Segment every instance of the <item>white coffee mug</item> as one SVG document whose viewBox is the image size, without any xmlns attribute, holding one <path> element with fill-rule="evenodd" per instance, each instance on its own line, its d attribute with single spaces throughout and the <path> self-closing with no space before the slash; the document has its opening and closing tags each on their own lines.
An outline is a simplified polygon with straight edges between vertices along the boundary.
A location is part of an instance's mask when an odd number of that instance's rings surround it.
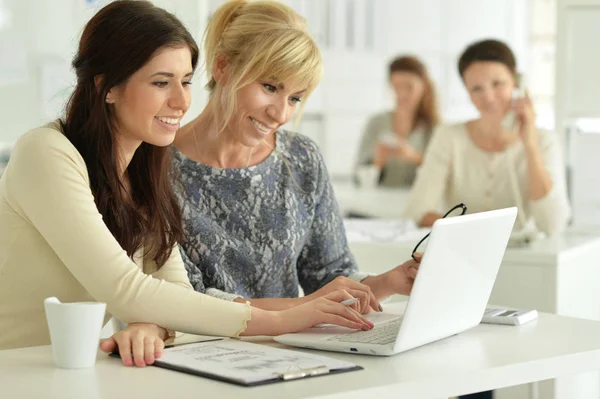
<svg viewBox="0 0 600 399">
<path fill-rule="evenodd" d="M 106 307 L 106 303 L 89 302 L 61 303 L 55 296 L 45 299 L 44 304 L 55 362 L 58 367 L 70 369 L 86 368 L 93 367 L 95 363 Z"/>
</svg>

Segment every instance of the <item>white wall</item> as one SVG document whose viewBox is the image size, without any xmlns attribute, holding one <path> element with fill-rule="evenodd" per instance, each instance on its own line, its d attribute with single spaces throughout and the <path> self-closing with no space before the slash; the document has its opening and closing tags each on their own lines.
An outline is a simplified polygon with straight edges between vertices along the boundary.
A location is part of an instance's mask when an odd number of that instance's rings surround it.
<svg viewBox="0 0 600 399">
<path fill-rule="evenodd" d="M 305 16 L 322 48 L 325 62 L 325 73 L 321 85 L 307 103 L 306 116 L 298 130 L 316 139 L 322 148 L 331 173 L 338 178 L 349 177 L 361 131 L 369 114 L 392 107 L 392 97 L 386 82 L 386 68 L 390 59 L 401 53 L 414 53 L 425 61 L 436 83 L 445 120 L 454 121 L 474 116 L 475 112 L 468 99 L 456 70 L 457 57 L 468 43 L 487 37 L 499 38 L 509 43 L 516 52 L 522 70 L 528 71 L 528 2 L 521 0 L 376 0 L 285 0 Z M 59 115 L 74 79 L 69 67 L 83 25 L 106 0 L 0 0 L 12 14 L 13 26 L 0 31 L 0 117 L 3 121 L 0 142 L 13 141 L 24 132 Z M 199 42 L 210 11 L 220 5 L 223 0 L 156 0 L 156 4 L 165 7 L 180 17 Z M 206 94 L 202 87 L 204 80 L 196 76 L 193 87 L 193 103 L 187 119 L 197 114 L 206 100 Z M 20 65 L 22 72 L 9 79 L 2 79 L 11 66 Z M 5 51 L 7 44 L 19 51 Z"/>
<path fill-rule="evenodd" d="M 0 4 L 11 13 L 12 25 L 0 30 L 0 118 L 3 122 L 0 132 L 0 142 L 11 142 L 28 130 L 59 116 L 74 84 L 75 78 L 70 66 L 83 27 L 96 10 L 109 1 L 103 0 L 3 0 Z M 204 2 L 185 0 L 157 0 L 153 3 L 164 7 L 175 13 L 186 25 L 199 42 L 201 35 L 199 26 L 204 24 L 206 14 Z M 198 113 L 202 106 L 204 94 L 200 83 L 192 88 L 195 100 L 189 113 Z"/>
<path fill-rule="evenodd" d="M 330 35 L 320 43 L 325 59 L 325 74 L 319 90 L 308 102 L 309 126 L 300 125 L 300 132 L 317 137 L 331 173 L 336 179 L 347 179 L 352 169 L 360 136 L 369 114 L 391 108 L 394 99 L 386 84 L 386 71 L 389 61 L 399 54 L 408 53 L 421 57 L 428 67 L 436 85 L 443 117 L 446 122 L 458 121 L 476 116 L 476 112 L 469 100 L 457 71 L 457 61 L 460 54 L 469 43 L 485 38 L 496 38 L 507 42 L 516 53 L 519 70 L 529 75 L 529 2 L 520 0 L 464 0 L 456 1 L 434 0 L 376 0 L 328 0 L 319 3 L 323 9 L 329 9 L 332 15 L 328 22 L 330 30 L 322 28 L 323 20 L 318 21 L 316 37 L 320 39 L 319 31 L 326 30 Z M 312 27 L 310 8 L 315 6 L 311 0 L 286 1 L 307 17 Z M 348 14 L 348 9 L 354 10 L 356 15 L 353 22 L 342 17 Z M 361 33 L 367 38 L 355 40 Z M 307 131 L 309 127 L 319 132 Z M 314 120 L 322 123 L 319 128 Z"/>
<path fill-rule="evenodd" d="M 600 58 L 597 49 L 600 44 L 600 0 L 558 0 L 557 15 L 556 82 L 556 93 L 555 104 L 556 124 L 565 149 L 565 156 L 569 168 L 571 201 L 573 209 L 573 221 L 575 226 L 589 227 L 593 226 L 597 229 L 600 225 L 600 188 L 598 176 L 598 154 L 600 150 L 600 103 L 597 98 L 600 87 Z"/>
<path fill-rule="evenodd" d="M 531 0 L 530 11 L 530 38 L 529 47 L 530 71 L 536 71 L 528 75 L 526 84 L 535 106 L 538 126 L 549 129 L 555 129 L 555 117 L 554 112 L 555 90 L 554 78 L 555 74 L 556 32 L 556 11 L 557 5 L 556 0 Z"/>
</svg>

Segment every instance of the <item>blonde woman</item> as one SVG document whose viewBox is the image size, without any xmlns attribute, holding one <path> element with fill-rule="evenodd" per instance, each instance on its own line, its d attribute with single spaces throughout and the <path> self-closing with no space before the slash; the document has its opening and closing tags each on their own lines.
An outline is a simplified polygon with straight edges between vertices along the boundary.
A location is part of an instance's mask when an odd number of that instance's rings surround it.
<svg viewBox="0 0 600 399">
<path fill-rule="evenodd" d="M 439 113 L 437 97 L 433 83 L 425 66 L 417 57 L 404 55 L 396 58 L 390 64 L 388 70 L 389 82 L 395 94 L 396 105 L 393 110 L 379 113 L 370 117 L 366 125 L 358 151 L 355 171 L 356 175 L 362 167 L 374 165 L 380 170 L 379 185 L 385 187 L 411 187 L 415 178 L 417 169 L 421 164 L 433 130 L 439 122 Z"/>
<path fill-rule="evenodd" d="M 176 244 L 182 235 L 181 214 L 171 187 L 169 146 L 190 103 L 190 83 L 198 58 L 198 48 L 187 30 L 173 15 L 147 2 L 123 0 L 111 3 L 97 13 L 85 27 L 73 65 L 78 80 L 64 119 L 26 133 L 16 144 L 7 168 L 0 182 L 0 349 L 50 344 L 43 306 L 44 297 L 56 296 L 64 302 L 106 301 L 108 312 L 129 325 L 100 346 L 106 351 L 119 350 L 124 364 L 142 366 L 153 363 L 174 331 L 231 336 L 246 335 L 273 335 L 300 330 L 322 322 L 367 329 L 373 326 L 355 311 L 337 302 L 352 297 L 347 292 L 339 291 L 285 311 L 266 311 L 249 305 L 222 301 L 192 290 Z"/>
<path fill-rule="evenodd" d="M 380 310 L 379 300 L 395 293 L 409 294 L 418 264 L 410 261 L 376 277 L 360 273 L 347 244 L 343 225 L 324 161 L 316 145 L 307 137 L 281 129 L 295 114 L 300 114 L 303 105 L 320 80 L 322 65 L 319 49 L 307 30 L 304 20 L 290 8 L 276 1 L 229 1 L 215 12 L 207 28 L 204 46 L 208 68 L 210 99 L 205 109 L 189 124 L 182 128 L 175 141 L 175 166 L 181 176 L 181 201 L 183 208 L 185 237 L 182 242 L 182 254 L 193 286 L 198 291 L 233 302 L 247 302 L 264 309 L 286 309 L 341 288 L 361 299 L 361 311 Z M 307 296 L 298 299 L 300 285 Z"/>
</svg>

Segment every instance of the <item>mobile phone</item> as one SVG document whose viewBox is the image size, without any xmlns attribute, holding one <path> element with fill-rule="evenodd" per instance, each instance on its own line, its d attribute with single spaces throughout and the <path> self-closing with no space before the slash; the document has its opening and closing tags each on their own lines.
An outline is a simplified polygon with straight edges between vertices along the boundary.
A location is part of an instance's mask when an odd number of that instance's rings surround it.
<svg viewBox="0 0 600 399">
<path fill-rule="evenodd" d="M 385 132 L 381 134 L 380 134 L 378 138 L 378 140 L 380 143 L 392 148 L 396 148 L 401 146 L 401 142 L 397 136 L 392 132 Z"/>
<path fill-rule="evenodd" d="M 524 78 L 522 74 L 516 73 L 516 85 L 513 91 L 512 98 L 512 102 L 517 99 L 522 97 L 525 95 Z M 515 113 L 513 109 L 510 109 L 506 114 L 501 122 L 502 126 L 505 130 L 513 131 L 516 127 L 516 122 L 517 122 Z"/>
<path fill-rule="evenodd" d="M 502 308 L 487 308 L 484 314 L 481 323 L 492 324 L 515 325 L 521 325 L 531 321 L 538 317 L 538 312 L 535 310 L 521 310 Z"/>
</svg>

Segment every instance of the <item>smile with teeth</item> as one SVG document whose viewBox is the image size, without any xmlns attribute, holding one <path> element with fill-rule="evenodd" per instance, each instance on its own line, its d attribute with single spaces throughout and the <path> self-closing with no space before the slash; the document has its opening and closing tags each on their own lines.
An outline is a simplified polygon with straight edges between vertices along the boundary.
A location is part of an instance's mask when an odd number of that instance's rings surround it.
<svg viewBox="0 0 600 399">
<path fill-rule="evenodd" d="M 179 123 L 179 119 L 178 118 L 174 118 L 160 117 L 155 117 L 155 118 L 164 123 L 172 125 L 176 125 Z"/>
<path fill-rule="evenodd" d="M 265 132 L 266 133 L 272 130 L 255 119 L 251 117 L 250 118 L 250 119 L 253 123 L 261 132 Z"/>
</svg>

